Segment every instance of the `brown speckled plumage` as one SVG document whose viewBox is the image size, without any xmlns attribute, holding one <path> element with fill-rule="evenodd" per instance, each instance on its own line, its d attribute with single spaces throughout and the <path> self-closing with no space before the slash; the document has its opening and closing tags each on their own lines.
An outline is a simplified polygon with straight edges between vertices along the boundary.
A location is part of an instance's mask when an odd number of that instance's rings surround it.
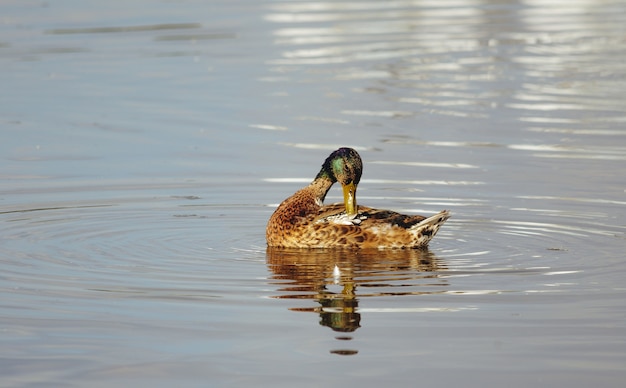
<svg viewBox="0 0 626 388">
<path fill-rule="evenodd" d="M 313 248 L 410 248 L 425 247 L 438 231 L 440 226 L 451 216 L 446 210 L 428 218 L 420 215 L 404 215 L 386 210 L 379 210 L 356 205 L 356 187 L 361 179 L 362 163 L 357 151 L 349 148 L 340 148 L 332 153 L 325 161 L 320 172 L 312 183 L 282 202 L 269 219 L 266 230 L 267 244 L 272 247 Z M 344 204 L 321 205 L 331 186 L 338 181 L 344 189 Z"/>
</svg>

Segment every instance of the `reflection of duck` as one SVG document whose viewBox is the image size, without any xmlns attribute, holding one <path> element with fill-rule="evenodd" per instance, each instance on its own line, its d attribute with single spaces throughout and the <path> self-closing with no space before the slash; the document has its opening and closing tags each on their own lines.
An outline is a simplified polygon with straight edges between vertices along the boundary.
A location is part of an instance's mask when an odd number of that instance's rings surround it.
<svg viewBox="0 0 626 388">
<path fill-rule="evenodd" d="M 319 305 L 315 307 L 294 307 L 289 309 L 295 311 L 314 312 L 319 314 L 321 325 L 326 326 L 337 332 L 349 333 L 355 331 L 360 327 L 361 315 L 358 310 L 360 297 L 394 296 L 439 293 L 443 292 L 442 287 L 447 287 L 447 283 L 439 278 L 437 271 L 446 268 L 429 250 L 374 250 L 368 249 L 352 251 L 348 250 L 321 249 L 309 250 L 268 247 L 266 254 L 267 264 L 281 293 L 275 297 L 280 299 L 315 300 Z M 357 293 L 357 288 L 371 291 L 364 293 Z M 333 286 L 341 287 L 341 291 L 331 291 Z"/>
<path fill-rule="evenodd" d="M 343 287 L 340 297 L 335 296 L 331 297 L 321 298 L 317 301 L 321 304 L 320 315 L 320 324 L 327 327 L 331 328 L 333 331 L 347 333 L 356 331 L 360 326 L 361 315 L 358 311 L 358 300 L 355 295 L 354 283 L 350 282 Z"/>
<path fill-rule="evenodd" d="M 357 207 L 355 194 L 362 172 L 362 162 L 358 153 L 352 148 L 340 148 L 332 153 L 326 160 L 313 182 L 282 202 L 270 218 L 266 230 L 267 245 L 274 247 L 319 248 L 335 247 L 356 248 L 413 248 L 426 246 L 437 232 L 439 228 L 450 216 L 446 210 L 428 218 L 418 215 L 404 215 L 386 210 L 379 210 L 367 207 Z M 343 187 L 344 204 L 322 205 L 325 196 L 335 182 L 339 182 Z"/>
<path fill-rule="evenodd" d="M 409 250 L 379 250 L 373 249 L 351 250 L 321 249 L 308 250 L 289 248 L 268 247 L 266 253 L 266 259 L 268 267 L 273 274 L 272 278 L 278 280 L 286 280 L 288 283 L 279 282 L 283 287 L 278 290 L 286 293 L 278 298 L 316 298 L 325 293 L 326 285 L 339 283 L 343 284 L 354 283 L 354 288 L 361 286 L 365 287 L 374 286 L 385 278 L 396 279 L 403 279 L 408 278 L 417 280 L 422 283 L 421 279 L 437 279 L 420 286 L 431 285 L 438 289 L 442 284 L 437 272 L 448 268 L 429 249 Z M 400 289 L 398 294 L 405 294 L 407 289 Z M 339 279 L 336 267 L 341 271 Z M 436 291 L 429 288 L 423 291 Z M 358 281 L 354 279 L 357 273 Z"/>
</svg>

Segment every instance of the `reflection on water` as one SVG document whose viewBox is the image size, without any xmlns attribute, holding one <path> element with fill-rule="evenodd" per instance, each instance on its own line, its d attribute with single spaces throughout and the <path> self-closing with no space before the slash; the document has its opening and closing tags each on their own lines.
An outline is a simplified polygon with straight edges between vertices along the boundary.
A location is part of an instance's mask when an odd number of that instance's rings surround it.
<svg viewBox="0 0 626 388">
<path fill-rule="evenodd" d="M 444 286 L 445 282 L 436 281 L 438 271 L 446 268 L 430 250 L 412 249 L 388 250 L 389 251 L 371 250 L 294 249 L 267 248 L 267 262 L 273 275 L 273 279 L 290 281 L 286 283 L 281 282 L 279 291 L 286 293 L 278 298 L 309 299 L 317 299 L 322 292 L 326 296 L 326 286 L 352 284 L 351 291 L 361 287 L 373 290 L 358 293 L 362 297 L 369 297 L 387 295 L 419 295 L 427 293 L 440 292 L 439 287 Z M 393 284 L 397 281 L 408 281 L 399 285 L 397 290 Z M 420 289 L 406 288 L 411 284 Z"/>
<path fill-rule="evenodd" d="M 432 294 L 444 292 L 447 282 L 439 278 L 438 273 L 446 267 L 428 249 L 378 250 L 288 249 L 268 247 L 266 253 L 267 263 L 272 275 L 273 282 L 278 288 L 279 294 L 274 298 L 301 300 L 313 300 L 318 304 L 314 307 L 291 307 L 290 311 L 311 312 L 319 315 L 321 325 L 343 334 L 335 338 L 342 341 L 353 339 L 345 334 L 355 332 L 361 325 L 361 303 L 368 304 L 361 299 L 372 297 Z M 334 349 L 331 353 L 343 355 L 357 355 L 357 350 L 348 349 L 338 350 Z"/>
<path fill-rule="evenodd" d="M 626 121 L 626 101 L 622 91 L 626 74 L 622 61 L 625 53 L 620 18 L 626 11 L 623 2 L 609 2 L 600 7 L 593 1 L 572 2 L 561 0 L 547 2 L 528 0 L 517 3 L 496 3 L 479 0 L 466 1 L 454 0 L 445 2 L 427 1 L 419 2 L 397 1 L 380 4 L 373 2 L 307 2 L 274 4 L 264 18 L 275 25 L 275 43 L 284 49 L 279 57 L 268 62 L 278 72 L 285 75 L 317 65 L 317 71 L 340 83 L 362 80 L 361 93 L 380 97 L 381 102 L 376 109 L 344 109 L 339 112 L 343 117 L 365 116 L 394 118 L 433 115 L 467 118 L 478 121 L 489 119 L 507 122 L 502 116 L 530 125 L 522 129 L 535 132 L 569 134 L 587 136 L 624 136 L 626 132 L 614 125 Z"/>
</svg>

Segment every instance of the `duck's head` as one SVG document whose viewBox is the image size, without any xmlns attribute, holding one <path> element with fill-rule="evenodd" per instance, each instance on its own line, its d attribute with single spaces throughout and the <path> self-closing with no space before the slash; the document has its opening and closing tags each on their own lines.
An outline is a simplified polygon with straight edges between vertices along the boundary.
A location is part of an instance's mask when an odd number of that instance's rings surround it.
<svg viewBox="0 0 626 388">
<path fill-rule="evenodd" d="M 328 158 L 326 159 L 318 176 L 325 176 L 329 178 L 334 182 L 338 182 L 342 185 L 345 208 L 348 215 L 353 215 L 357 213 L 356 190 L 362 174 L 362 161 L 358 153 L 354 149 L 344 147 L 332 152 Z"/>
</svg>

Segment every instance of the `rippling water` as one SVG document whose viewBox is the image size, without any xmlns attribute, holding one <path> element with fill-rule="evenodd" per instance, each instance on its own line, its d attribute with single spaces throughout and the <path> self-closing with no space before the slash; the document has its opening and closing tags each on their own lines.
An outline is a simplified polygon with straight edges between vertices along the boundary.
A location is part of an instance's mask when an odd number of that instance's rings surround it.
<svg viewBox="0 0 626 388">
<path fill-rule="evenodd" d="M 626 158 L 626 46 L 624 1 L 333 1 L 156 2 L 145 0 L 121 8 L 95 1 L 41 2 L 10 1 L 4 4 L 0 26 L 0 127 L 2 131 L 0 175 L 0 370 L 4 386 L 100 386 L 150 384 L 157 386 L 283 386 L 392 385 L 477 386 L 621 386 L 626 374 L 625 306 Z M 366 167 L 359 189 L 359 204 L 427 215 L 448 208 L 453 214 L 427 250 L 379 251 L 285 250 L 265 249 L 264 225 L 276 204 L 313 178 L 323 160 L 336 146 L 352 146 L 361 153 Z M 333 189 L 326 201 L 340 201 L 340 191 Z"/>
</svg>

